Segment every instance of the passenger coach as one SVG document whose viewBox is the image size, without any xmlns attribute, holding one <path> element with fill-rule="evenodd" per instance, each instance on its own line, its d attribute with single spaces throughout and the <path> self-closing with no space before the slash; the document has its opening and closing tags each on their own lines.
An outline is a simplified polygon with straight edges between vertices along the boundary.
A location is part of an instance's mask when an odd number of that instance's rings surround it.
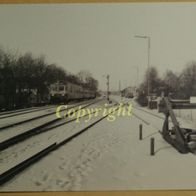
<svg viewBox="0 0 196 196">
<path fill-rule="evenodd" d="M 73 100 L 91 99 L 96 97 L 96 92 L 83 87 L 82 85 L 75 84 L 68 82 L 58 82 L 56 83 L 51 85 L 50 88 L 50 102 L 55 103 L 61 102 L 65 103 L 70 101 Z"/>
</svg>

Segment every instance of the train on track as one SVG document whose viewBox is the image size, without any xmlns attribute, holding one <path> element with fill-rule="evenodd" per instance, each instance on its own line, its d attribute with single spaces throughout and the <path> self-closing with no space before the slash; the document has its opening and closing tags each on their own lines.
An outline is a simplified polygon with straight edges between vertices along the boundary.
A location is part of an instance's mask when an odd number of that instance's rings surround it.
<svg viewBox="0 0 196 196">
<path fill-rule="evenodd" d="M 59 103 L 61 102 L 66 103 L 73 100 L 92 99 L 96 97 L 96 91 L 90 90 L 89 89 L 77 84 L 74 84 L 70 82 L 62 83 L 64 82 L 58 82 L 56 83 L 51 85 L 50 88 L 49 95 L 50 103 Z"/>
<path fill-rule="evenodd" d="M 0 112 L 3 111 L 7 111 L 11 110 L 16 109 L 26 108 L 34 106 L 43 106 L 49 104 L 67 103 L 71 101 L 88 99 L 92 99 L 96 97 L 97 93 L 96 90 L 91 90 L 84 85 L 80 84 L 77 84 L 69 82 L 59 82 L 61 81 L 57 82 L 47 86 L 42 92 L 39 92 L 38 89 L 30 89 L 28 88 L 16 89 L 16 91 L 12 98 L 13 98 L 14 102 L 12 104 L 10 100 L 6 100 L 4 96 L 0 94 Z"/>
<path fill-rule="evenodd" d="M 50 85 L 47 90 L 47 93 L 46 93 L 40 98 L 37 92 L 38 91 L 32 90 L 28 100 L 28 103 L 34 106 L 40 105 L 51 104 L 63 103 L 67 103 L 71 101 L 88 99 L 92 99 L 96 97 L 96 92 L 95 90 L 91 90 L 87 88 L 82 86 L 83 85 L 76 84 L 69 82 L 57 82 L 55 83 Z"/>
</svg>

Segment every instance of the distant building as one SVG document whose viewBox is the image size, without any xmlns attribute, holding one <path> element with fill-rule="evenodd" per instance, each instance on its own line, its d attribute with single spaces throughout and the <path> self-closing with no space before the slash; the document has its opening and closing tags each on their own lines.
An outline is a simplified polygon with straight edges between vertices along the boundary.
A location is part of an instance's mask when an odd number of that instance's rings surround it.
<svg viewBox="0 0 196 196">
<path fill-rule="evenodd" d="M 137 96 L 137 88 L 135 87 L 128 87 L 124 89 L 121 91 L 121 96 L 128 98 L 132 98 Z"/>
</svg>

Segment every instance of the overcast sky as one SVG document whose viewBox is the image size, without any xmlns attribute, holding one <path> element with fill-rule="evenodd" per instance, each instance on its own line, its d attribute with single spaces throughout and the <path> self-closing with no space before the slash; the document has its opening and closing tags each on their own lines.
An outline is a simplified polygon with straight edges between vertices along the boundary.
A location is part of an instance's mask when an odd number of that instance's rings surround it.
<svg viewBox="0 0 196 196">
<path fill-rule="evenodd" d="M 0 5 L 0 45 L 7 49 L 13 49 L 23 53 L 30 51 L 35 55 L 45 54 L 48 63 L 56 63 L 72 73 L 76 73 L 82 70 L 89 70 L 98 81 L 100 89 L 106 89 L 105 79 L 103 75 L 108 73 L 111 77 L 111 89 L 118 89 L 120 79 L 122 88 L 126 86 L 137 84 L 137 66 L 139 69 L 139 82 L 141 82 L 145 71 L 147 67 L 147 39 L 135 39 L 133 35 L 147 35 L 151 37 L 151 59 L 150 64 L 157 67 L 161 75 L 168 69 L 178 72 L 182 70 L 186 63 L 196 59 L 196 3 L 139 3 L 107 4 L 103 4 L 90 4 L 28 5 Z"/>
</svg>

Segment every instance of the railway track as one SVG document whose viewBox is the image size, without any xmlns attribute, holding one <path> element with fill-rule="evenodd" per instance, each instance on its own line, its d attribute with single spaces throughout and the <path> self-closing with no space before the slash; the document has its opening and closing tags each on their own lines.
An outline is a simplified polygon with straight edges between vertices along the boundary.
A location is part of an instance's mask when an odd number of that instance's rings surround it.
<svg viewBox="0 0 196 196">
<path fill-rule="evenodd" d="M 150 115 L 158 118 L 162 120 L 165 120 L 163 119 L 165 118 L 161 117 L 160 116 L 145 110 L 137 107 L 133 105 L 131 106 L 137 110 L 139 110 L 146 113 Z M 132 114 L 134 116 L 141 121 L 147 125 L 150 125 L 150 122 L 148 121 L 144 118 L 143 118 L 135 113 L 133 109 Z"/>
<path fill-rule="evenodd" d="M 2 111 L 0 112 L 0 116 L 8 114 L 16 113 L 25 111 L 30 110 L 36 109 L 39 107 L 30 107 L 28 108 L 18 109 L 14 110 L 10 110 Z"/>
<path fill-rule="evenodd" d="M 46 108 L 51 107 L 51 105 L 47 105 L 45 106 L 39 106 L 26 108 L 13 110 L 8 111 L 4 111 L 0 112 L 0 116 L 12 114 L 17 113 L 23 112 L 31 110 L 34 110 L 45 109 L 43 108 L 48 109 Z"/>
<path fill-rule="evenodd" d="M 133 116 L 134 116 L 138 119 L 140 120 L 147 125 L 150 125 L 150 123 L 144 119 L 137 115 L 133 112 L 132 111 Z"/>
<path fill-rule="evenodd" d="M 100 118 L 94 122 L 78 131 L 79 132 L 74 133 L 70 136 L 64 139 L 59 142 L 54 142 L 46 147 L 42 149 L 38 152 L 34 154 L 28 158 L 20 162 L 14 166 L 0 174 L 0 185 L 3 185 L 25 169 L 38 161 L 42 158 L 46 156 L 51 152 L 55 151 L 56 150 L 62 146 L 70 142 L 85 132 L 89 129 L 97 124 L 106 118 L 109 114 L 108 112 L 108 114 Z M 118 108 L 117 106 L 116 111 Z"/>
<path fill-rule="evenodd" d="M 54 119 L 49 121 L 31 129 L 19 134 L 1 142 L 0 145 L 0 151 L 4 150 L 18 143 L 30 138 L 31 137 L 36 135 L 39 134 L 49 131 L 53 129 L 64 125 L 77 119 L 75 118 L 74 118 L 65 122 L 59 123 L 61 124 L 56 124 L 56 123 L 61 121 L 64 120 L 60 118 L 56 118 Z M 102 100 L 97 100 L 95 101 L 91 102 L 80 108 L 83 109 L 100 101 Z M 78 106 L 78 105 L 70 108 L 67 109 L 70 109 Z M 72 111 L 69 115 L 71 115 L 74 113 Z M 68 115 L 68 114 L 67 113 L 65 117 L 69 116 Z M 77 112 L 78 110 L 78 109 L 74 111 Z M 88 114 L 84 116 L 82 117 L 84 117 L 88 115 Z"/>
<path fill-rule="evenodd" d="M 49 109 L 57 107 L 53 105 L 54 106 L 43 107 L 35 109 L 30 109 L 26 111 L 27 110 L 20 112 L 15 112 L 7 114 L 0 114 L 0 119 L 4 119 L 7 118 L 21 115 L 31 113 L 40 111 Z"/>
<path fill-rule="evenodd" d="M 162 120 L 163 120 L 164 122 L 165 118 L 153 113 L 149 111 L 144 110 L 144 109 L 133 106 L 133 108 L 134 108 L 141 111 L 146 113 L 152 116 Z M 145 124 L 149 125 L 150 123 L 144 119 L 135 114 L 134 113 L 133 111 L 133 115 L 137 118 L 144 122 Z M 169 120 L 170 124 L 172 122 L 170 118 Z"/>
<path fill-rule="evenodd" d="M 138 110 L 142 111 L 155 117 L 160 119 L 164 120 L 165 118 L 155 114 L 151 112 L 145 110 L 137 107 L 135 106 L 132 107 Z"/>
<path fill-rule="evenodd" d="M 49 112 L 51 113 L 44 114 L 37 116 L 35 116 L 35 117 L 20 121 L 6 125 L 0 127 L 0 131 L 4 130 L 8 128 L 23 124 L 29 122 L 31 122 L 35 120 L 50 116 L 51 115 L 53 115 L 57 112 L 55 111 L 53 112 Z M 79 105 L 81 105 L 81 103 L 85 104 L 85 103 L 89 101 L 85 101 L 85 102 L 81 102 L 76 105 L 69 107 L 68 109 L 70 109 Z M 65 111 L 67 109 L 62 109 L 61 111 Z"/>
</svg>

